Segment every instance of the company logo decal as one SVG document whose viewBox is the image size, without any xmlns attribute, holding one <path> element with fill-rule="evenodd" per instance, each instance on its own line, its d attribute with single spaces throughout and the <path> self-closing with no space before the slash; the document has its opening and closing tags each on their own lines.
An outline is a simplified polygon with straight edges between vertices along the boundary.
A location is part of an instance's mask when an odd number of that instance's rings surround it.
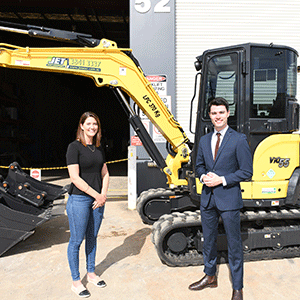
<svg viewBox="0 0 300 300">
<path fill-rule="evenodd" d="M 274 157 L 270 157 L 270 164 L 272 164 L 273 162 L 273 164 L 277 163 L 279 168 L 285 167 L 286 169 L 289 166 L 290 158 L 286 158 Z"/>
<path fill-rule="evenodd" d="M 262 188 L 262 194 L 276 194 L 276 188 Z"/>
<path fill-rule="evenodd" d="M 98 72 L 102 72 L 100 66 L 101 62 L 96 60 L 78 59 L 58 57 L 51 57 L 49 61 L 47 62 L 46 66 L 49 67 L 64 68 L 68 69 L 81 70 Z"/>
</svg>

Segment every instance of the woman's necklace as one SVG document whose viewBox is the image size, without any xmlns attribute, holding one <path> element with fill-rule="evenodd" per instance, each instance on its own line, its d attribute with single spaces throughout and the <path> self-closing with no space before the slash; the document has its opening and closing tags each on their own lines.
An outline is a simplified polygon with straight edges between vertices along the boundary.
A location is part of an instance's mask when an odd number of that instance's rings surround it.
<svg viewBox="0 0 300 300">
<path fill-rule="evenodd" d="M 89 151 L 95 152 L 95 145 L 94 148 L 90 148 L 88 144 L 87 147 L 91 150 Z"/>
</svg>

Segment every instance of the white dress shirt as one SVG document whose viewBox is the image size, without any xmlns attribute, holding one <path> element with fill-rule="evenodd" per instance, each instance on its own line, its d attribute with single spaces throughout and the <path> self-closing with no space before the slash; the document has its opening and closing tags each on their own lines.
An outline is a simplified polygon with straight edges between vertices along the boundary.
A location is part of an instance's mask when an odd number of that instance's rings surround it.
<svg viewBox="0 0 300 300">
<path fill-rule="evenodd" d="M 222 134 L 220 135 L 220 139 L 219 148 L 220 148 L 223 138 L 225 135 L 226 131 L 227 131 L 229 126 L 228 125 L 223 129 L 219 131 L 215 130 L 214 131 L 214 132 L 212 136 L 211 143 L 212 154 L 214 158 L 215 149 L 217 141 L 217 133 L 218 133 Z"/>
<path fill-rule="evenodd" d="M 228 130 L 229 126 L 228 125 L 223 129 L 219 131 L 215 130 L 214 131 L 214 132 L 211 139 L 211 148 L 213 157 L 214 157 L 216 144 L 217 142 L 217 133 L 221 133 L 220 138 L 219 148 L 220 148 L 223 138 L 224 137 L 227 130 Z M 220 176 L 220 178 L 222 179 L 222 183 L 224 187 L 225 185 L 226 187 L 227 183 L 224 176 Z M 204 175 L 203 173 L 200 179 L 200 182 L 203 183 L 202 179 Z"/>
</svg>

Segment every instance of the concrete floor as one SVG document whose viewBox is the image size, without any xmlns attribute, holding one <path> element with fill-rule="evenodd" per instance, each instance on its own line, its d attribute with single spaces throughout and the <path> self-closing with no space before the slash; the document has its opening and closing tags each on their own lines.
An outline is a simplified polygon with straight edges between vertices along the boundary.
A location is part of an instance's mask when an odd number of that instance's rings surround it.
<svg viewBox="0 0 300 300">
<path fill-rule="evenodd" d="M 151 241 L 151 227 L 142 223 L 136 211 L 127 210 L 127 177 L 111 177 L 108 201 L 106 205 L 105 216 L 99 233 L 96 271 L 107 283 L 107 287 L 103 289 L 87 284 L 92 296 L 88 299 L 149 300 L 178 300 L 207 299 L 218 300 L 231 299 L 231 287 L 228 264 L 219 265 L 219 287 L 196 292 L 188 291 L 188 285 L 202 277 L 203 267 L 170 268 L 162 264 Z M 80 299 L 71 290 L 71 279 L 66 255 L 69 236 L 68 221 L 63 211 L 57 210 L 58 216 L 38 227 L 35 233 L 26 240 L 21 242 L 4 254 L 0 259 L 0 291 L 1 299 L 27 300 L 38 299 Z M 293 300 L 300 299 L 300 258 L 268 261 L 252 262 L 245 263 L 245 279 L 244 300 L 277 300 L 284 299 Z M 84 284 L 86 285 L 84 246 L 82 246 L 80 254 L 80 269 Z M 63 185 L 67 183 L 68 179 L 56 180 L 52 177 L 51 183 Z"/>
</svg>

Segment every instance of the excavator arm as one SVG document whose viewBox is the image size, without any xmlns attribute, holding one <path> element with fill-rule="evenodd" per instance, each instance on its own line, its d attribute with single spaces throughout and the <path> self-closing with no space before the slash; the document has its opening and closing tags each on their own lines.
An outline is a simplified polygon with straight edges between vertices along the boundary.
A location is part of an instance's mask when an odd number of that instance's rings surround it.
<svg viewBox="0 0 300 300">
<path fill-rule="evenodd" d="M 178 178 L 178 171 L 182 164 L 189 161 L 188 139 L 182 128 L 157 94 L 150 83 L 146 78 L 138 62 L 134 57 L 131 49 L 124 49 L 118 48 L 116 43 L 107 39 L 97 40 L 88 35 L 27 25 L 26 28 L 14 28 L 11 23 L 7 24 L 0 22 L 0 30 L 29 34 L 30 36 L 74 42 L 84 45 L 80 47 L 40 48 L 20 47 L 8 44 L 0 43 L 0 66 L 10 68 L 62 73 L 91 77 L 97 87 L 108 86 L 112 88 L 128 115 L 129 121 L 140 138 L 149 155 L 156 163 L 159 168 L 164 171 L 168 179 L 168 184 L 179 185 L 187 185 L 187 180 Z M 122 92 L 131 97 L 138 106 L 165 138 L 171 146 L 171 154 L 164 160 L 152 139 L 144 127 L 140 119 L 135 113 L 126 100 Z M 21 27 L 26 25 L 19 25 Z"/>
</svg>

